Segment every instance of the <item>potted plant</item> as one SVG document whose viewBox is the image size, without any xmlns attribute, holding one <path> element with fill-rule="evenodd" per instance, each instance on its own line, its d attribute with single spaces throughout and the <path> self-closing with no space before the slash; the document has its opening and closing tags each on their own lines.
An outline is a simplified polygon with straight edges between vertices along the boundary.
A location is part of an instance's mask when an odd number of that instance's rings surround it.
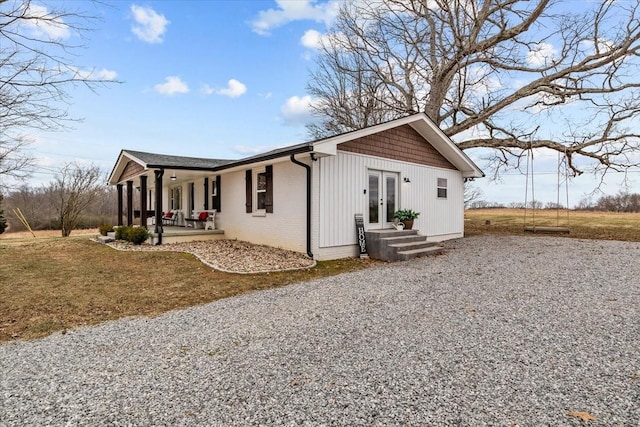
<svg viewBox="0 0 640 427">
<path fill-rule="evenodd" d="M 403 209 L 395 211 L 394 216 L 398 221 L 404 223 L 404 230 L 411 230 L 413 225 L 414 219 L 418 218 L 420 214 L 419 212 L 416 212 L 410 209 Z"/>
</svg>

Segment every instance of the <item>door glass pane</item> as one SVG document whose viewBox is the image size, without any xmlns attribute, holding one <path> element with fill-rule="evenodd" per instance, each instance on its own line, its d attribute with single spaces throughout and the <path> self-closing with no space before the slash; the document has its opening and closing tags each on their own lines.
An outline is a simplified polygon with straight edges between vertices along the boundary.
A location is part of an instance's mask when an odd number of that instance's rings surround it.
<svg viewBox="0 0 640 427">
<path fill-rule="evenodd" d="M 386 222 L 393 222 L 394 217 L 394 213 L 396 210 L 396 176 L 386 176 L 385 182 L 386 188 Z"/>
<path fill-rule="evenodd" d="M 369 174 L 368 192 L 369 196 L 368 198 L 369 202 L 369 223 L 379 223 L 379 179 L 378 175 Z"/>
</svg>

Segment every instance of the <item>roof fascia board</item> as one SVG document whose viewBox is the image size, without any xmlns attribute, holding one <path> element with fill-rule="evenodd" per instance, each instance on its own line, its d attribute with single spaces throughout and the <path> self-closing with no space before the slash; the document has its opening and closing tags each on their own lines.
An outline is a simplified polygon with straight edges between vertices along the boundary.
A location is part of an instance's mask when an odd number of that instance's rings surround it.
<svg viewBox="0 0 640 427">
<path fill-rule="evenodd" d="M 124 154 L 125 152 L 128 158 L 129 157 L 130 160 L 134 161 L 142 166 L 146 169 L 147 169 L 147 167 L 146 163 L 130 153 L 125 150 L 123 150 Z"/>
<path fill-rule="evenodd" d="M 114 185 L 118 182 L 113 181 L 115 180 L 116 171 L 120 168 L 121 161 L 124 151 L 125 150 L 121 150 L 118 156 L 118 158 L 113 167 L 108 177 L 107 182 L 108 185 Z"/>
<path fill-rule="evenodd" d="M 237 161 L 224 165 L 218 167 L 213 170 L 215 171 L 226 171 L 244 166 L 258 164 L 266 161 L 273 160 L 280 158 L 288 159 L 291 154 L 299 154 L 312 151 L 312 145 L 304 145 L 306 146 L 299 147 L 295 149 L 269 154 L 264 155 L 246 159 L 241 159 Z"/>
<path fill-rule="evenodd" d="M 139 159 L 129 153 L 125 150 L 121 150 L 115 165 L 111 173 L 108 178 L 107 183 L 110 185 L 114 185 L 118 183 L 118 178 L 121 174 L 129 161 L 133 161 L 141 165 L 145 170 L 147 169 L 146 164 Z M 127 162 L 123 161 L 126 156 L 129 160 Z"/>
<path fill-rule="evenodd" d="M 485 175 L 473 161 L 436 125 L 430 120 L 425 115 L 423 120 L 418 120 L 408 124 L 428 141 L 448 160 L 462 172 L 464 177 L 484 177 Z M 434 139 L 428 137 L 433 135 L 436 138 Z"/>
</svg>

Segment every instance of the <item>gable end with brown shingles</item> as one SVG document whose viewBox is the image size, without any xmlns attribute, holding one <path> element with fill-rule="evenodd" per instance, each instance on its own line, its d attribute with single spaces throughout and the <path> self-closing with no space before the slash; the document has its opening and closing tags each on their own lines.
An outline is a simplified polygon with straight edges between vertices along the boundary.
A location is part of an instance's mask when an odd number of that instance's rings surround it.
<svg viewBox="0 0 640 427">
<path fill-rule="evenodd" d="M 409 125 L 404 125 L 399 127 L 391 129 L 375 134 L 345 142 L 338 145 L 338 150 L 407 162 L 448 169 L 456 169 L 456 167 L 437 151 L 434 147 Z"/>
</svg>

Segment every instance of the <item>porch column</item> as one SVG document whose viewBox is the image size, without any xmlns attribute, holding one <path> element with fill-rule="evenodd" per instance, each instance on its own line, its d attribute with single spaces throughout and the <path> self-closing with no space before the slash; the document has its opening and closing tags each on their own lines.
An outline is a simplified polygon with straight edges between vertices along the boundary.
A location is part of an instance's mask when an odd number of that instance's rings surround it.
<svg viewBox="0 0 640 427">
<path fill-rule="evenodd" d="M 205 176 L 204 181 L 204 203 L 203 207 L 205 211 L 209 209 L 209 183 L 209 178 Z"/>
<path fill-rule="evenodd" d="M 155 178 L 155 232 L 157 236 L 157 244 L 161 244 L 162 242 L 163 225 L 162 224 L 162 208 L 163 202 L 162 198 L 163 190 L 162 185 L 162 181 L 164 170 L 154 170 Z"/>
<path fill-rule="evenodd" d="M 133 181 L 128 181 L 126 182 L 127 186 L 127 225 L 132 227 L 133 223 Z"/>
<path fill-rule="evenodd" d="M 117 226 L 122 226 L 123 224 L 123 185 L 121 184 L 117 184 Z"/>
<path fill-rule="evenodd" d="M 140 214 L 141 220 L 141 226 L 147 228 L 147 177 L 148 176 L 144 175 L 140 177 L 140 202 L 141 216 Z"/>
</svg>

